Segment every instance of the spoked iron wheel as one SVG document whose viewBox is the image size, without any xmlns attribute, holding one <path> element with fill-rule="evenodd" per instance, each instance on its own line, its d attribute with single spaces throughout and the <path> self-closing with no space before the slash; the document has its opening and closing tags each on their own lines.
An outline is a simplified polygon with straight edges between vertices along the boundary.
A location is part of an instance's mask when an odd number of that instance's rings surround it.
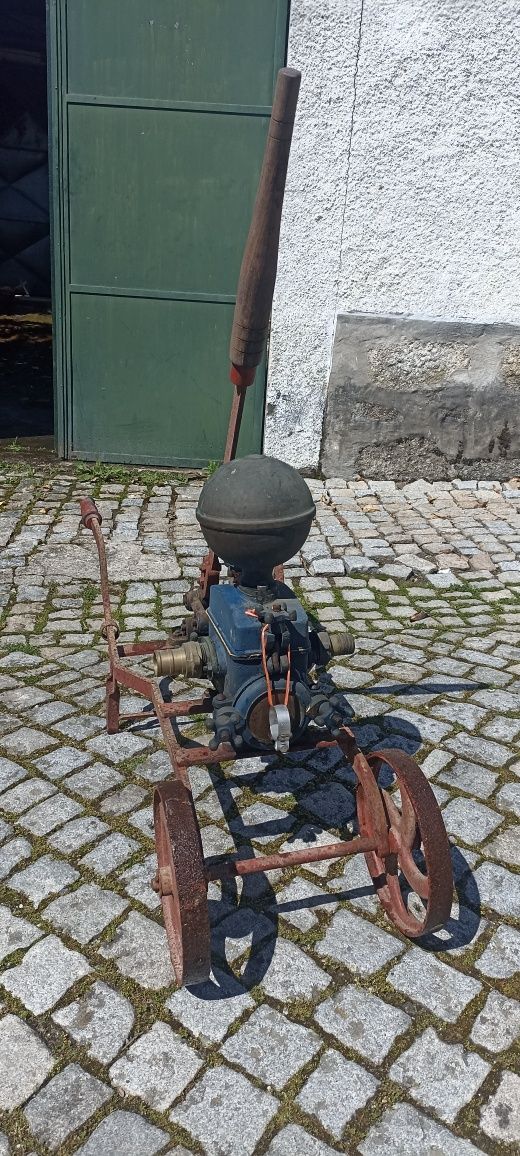
<svg viewBox="0 0 520 1156">
<path fill-rule="evenodd" d="M 154 791 L 154 821 L 158 868 L 157 876 L 152 884 L 160 896 L 172 963 L 179 986 L 201 983 L 209 978 L 211 964 L 210 949 L 210 931 L 205 870 L 200 833 L 191 793 L 183 783 L 177 780 L 158 783 Z"/>
<path fill-rule="evenodd" d="M 417 938 L 446 924 L 450 914 L 453 891 L 453 876 L 449 844 L 441 813 L 430 785 L 416 762 L 401 751 L 388 749 L 364 756 L 376 780 L 382 765 L 386 763 L 395 774 L 401 797 L 401 809 L 387 790 L 378 787 L 386 818 L 389 852 L 385 855 L 376 850 L 364 855 L 380 901 L 389 917 L 399 930 L 408 937 Z M 376 836 L 368 799 L 369 792 L 363 790 L 362 774 L 357 789 L 357 810 L 360 834 L 372 839 Z"/>
</svg>

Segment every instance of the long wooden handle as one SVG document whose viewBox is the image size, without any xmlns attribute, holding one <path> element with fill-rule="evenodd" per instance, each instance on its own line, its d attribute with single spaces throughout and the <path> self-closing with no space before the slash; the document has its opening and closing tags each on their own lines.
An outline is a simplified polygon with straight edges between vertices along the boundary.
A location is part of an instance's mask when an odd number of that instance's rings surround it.
<svg viewBox="0 0 520 1156">
<path fill-rule="evenodd" d="M 252 370 L 251 379 L 264 354 L 276 277 L 281 219 L 289 156 L 301 77 L 301 73 L 293 69 L 283 67 L 278 74 L 271 117 L 258 189 L 240 273 L 230 346 L 230 359 L 234 367 Z"/>
</svg>

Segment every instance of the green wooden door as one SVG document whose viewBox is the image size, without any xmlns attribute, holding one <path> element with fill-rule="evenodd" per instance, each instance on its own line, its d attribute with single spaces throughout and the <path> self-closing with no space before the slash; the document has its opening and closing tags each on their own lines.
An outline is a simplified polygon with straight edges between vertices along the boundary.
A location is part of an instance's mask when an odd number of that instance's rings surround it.
<svg viewBox="0 0 520 1156">
<path fill-rule="evenodd" d="M 222 457 L 231 396 L 227 352 L 238 273 L 256 189 L 277 69 L 284 63 L 289 0 L 50 0 L 51 97 L 53 152 L 57 444 L 63 456 L 107 461 L 199 466 Z M 265 366 L 248 400 L 239 453 L 261 449 L 265 384 Z"/>
</svg>

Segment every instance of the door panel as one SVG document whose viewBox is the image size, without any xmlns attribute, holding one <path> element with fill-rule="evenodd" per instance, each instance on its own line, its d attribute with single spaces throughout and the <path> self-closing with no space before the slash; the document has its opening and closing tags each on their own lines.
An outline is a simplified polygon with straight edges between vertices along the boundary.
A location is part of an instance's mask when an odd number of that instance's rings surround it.
<svg viewBox="0 0 520 1156">
<path fill-rule="evenodd" d="M 54 208 L 56 372 L 59 450 L 66 456 L 101 460 L 199 466 L 222 457 L 231 396 L 228 380 L 228 346 L 237 281 L 260 169 L 276 73 L 284 61 L 289 0 L 50 0 Z M 248 396 L 239 453 L 261 450 L 265 385 L 265 364 Z"/>
</svg>

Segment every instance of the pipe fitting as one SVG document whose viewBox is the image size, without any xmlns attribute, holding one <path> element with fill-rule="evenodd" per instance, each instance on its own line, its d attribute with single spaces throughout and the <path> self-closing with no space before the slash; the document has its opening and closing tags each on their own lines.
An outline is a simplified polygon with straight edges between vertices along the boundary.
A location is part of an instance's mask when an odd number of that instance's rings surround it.
<svg viewBox="0 0 520 1156">
<path fill-rule="evenodd" d="M 195 678 L 204 676 L 205 658 L 201 645 L 197 642 L 187 642 L 178 648 L 166 648 L 154 652 L 153 657 L 154 672 L 157 677 L 165 676 L 173 678 L 182 677 Z"/>
<path fill-rule="evenodd" d="M 343 632 L 329 634 L 330 642 L 330 648 L 333 656 L 345 656 L 354 654 L 356 647 L 355 639 L 350 633 Z"/>
</svg>

